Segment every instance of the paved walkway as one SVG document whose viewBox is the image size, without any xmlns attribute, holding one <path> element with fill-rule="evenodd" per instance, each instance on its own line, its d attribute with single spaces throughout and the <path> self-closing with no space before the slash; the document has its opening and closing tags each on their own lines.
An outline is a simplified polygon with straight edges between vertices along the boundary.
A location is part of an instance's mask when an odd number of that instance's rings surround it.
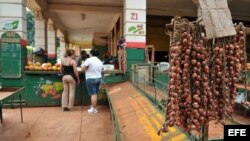
<svg viewBox="0 0 250 141">
<path fill-rule="evenodd" d="M 2 126 L 0 123 L 0 141 L 113 141 L 113 133 L 112 120 L 111 122 L 109 107 L 105 106 L 98 106 L 99 113 L 95 114 L 88 114 L 86 110 L 89 108 L 80 106 L 69 112 L 63 112 L 60 107 L 50 107 L 28 108 L 24 108 L 24 123 L 20 123 L 20 109 L 3 109 L 4 123 Z"/>
<path fill-rule="evenodd" d="M 133 86 L 130 82 L 126 82 L 109 87 L 109 95 L 113 106 L 117 114 L 120 128 L 121 136 L 122 141 L 183 141 L 188 140 L 187 136 L 180 131 L 176 128 L 170 128 L 168 133 L 162 134 L 158 137 L 157 132 L 160 128 L 164 118 L 164 115 L 160 113 L 152 103 L 136 89 Z"/>
</svg>

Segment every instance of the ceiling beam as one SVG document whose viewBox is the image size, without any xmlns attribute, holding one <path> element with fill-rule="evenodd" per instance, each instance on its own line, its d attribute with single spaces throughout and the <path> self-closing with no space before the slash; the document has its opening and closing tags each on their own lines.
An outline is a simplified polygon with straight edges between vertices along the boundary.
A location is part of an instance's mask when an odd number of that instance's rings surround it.
<svg viewBox="0 0 250 141">
<path fill-rule="evenodd" d="M 238 14 L 232 14 L 232 16 L 233 20 L 244 21 L 248 21 L 249 23 L 250 19 L 250 16 Z"/>
<path fill-rule="evenodd" d="M 67 28 L 63 25 L 61 21 L 56 14 L 57 13 L 49 12 L 49 18 L 52 20 L 54 25 L 58 28 L 62 30 L 67 30 Z"/>
<path fill-rule="evenodd" d="M 166 16 L 177 16 L 175 15 L 181 16 L 196 17 L 197 13 L 195 8 L 195 10 L 191 9 L 193 10 L 186 9 L 182 9 L 168 8 L 148 8 L 147 10 L 147 14 L 150 15 Z"/>
<path fill-rule="evenodd" d="M 116 25 L 116 23 L 121 16 L 121 14 L 117 15 L 116 15 L 110 23 L 110 27 L 108 28 L 108 32 L 112 31 Z"/>
<path fill-rule="evenodd" d="M 121 6 L 106 6 L 94 5 L 96 6 L 84 5 L 68 4 L 48 4 L 48 11 L 53 12 L 61 12 L 65 11 L 80 12 L 89 12 L 106 13 L 110 13 L 110 12 L 112 13 L 123 12 L 123 7 Z"/>
<path fill-rule="evenodd" d="M 29 9 L 36 10 L 40 10 L 40 7 L 35 0 L 27 0 L 27 4 L 26 5 Z"/>
<path fill-rule="evenodd" d="M 149 15 L 166 16 L 182 16 L 193 17 L 197 17 L 197 15 L 196 10 L 188 9 L 181 9 L 183 10 L 171 8 L 172 9 L 165 9 L 167 8 L 162 9 L 152 8 L 148 8 L 147 10 L 147 14 Z M 239 13 L 232 12 L 235 10 L 231 10 L 231 14 L 233 19 L 235 20 L 250 21 L 250 15 Z"/>
<path fill-rule="evenodd" d="M 48 17 L 47 10 L 46 12 L 47 6 L 48 5 L 46 1 L 42 0 L 43 1 L 39 0 L 35 0 L 36 4 L 37 3 L 41 9 L 43 13 L 44 18 L 47 19 Z"/>
</svg>

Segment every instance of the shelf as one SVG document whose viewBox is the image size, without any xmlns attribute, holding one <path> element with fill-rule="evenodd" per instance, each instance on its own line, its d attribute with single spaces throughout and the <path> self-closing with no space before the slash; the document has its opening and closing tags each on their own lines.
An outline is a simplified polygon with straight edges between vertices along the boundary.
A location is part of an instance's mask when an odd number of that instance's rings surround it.
<svg viewBox="0 0 250 141">
<path fill-rule="evenodd" d="M 25 74 L 62 74 L 58 71 L 24 71 Z M 123 74 L 121 71 L 117 70 L 106 70 L 101 72 L 104 74 Z M 85 73 L 82 71 L 78 71 L 79 75 L 81 73 Z"/>
<path fill-rule="evenodd" d="M 25 74 L 60 74 L 60 72 L 56 71 L 24 71 Z"/>
<path fill-rule="evenodd" d="M 101 72 L 104 74 L 124 74 L 119 70 L 105 70 Z"/>
</svg>

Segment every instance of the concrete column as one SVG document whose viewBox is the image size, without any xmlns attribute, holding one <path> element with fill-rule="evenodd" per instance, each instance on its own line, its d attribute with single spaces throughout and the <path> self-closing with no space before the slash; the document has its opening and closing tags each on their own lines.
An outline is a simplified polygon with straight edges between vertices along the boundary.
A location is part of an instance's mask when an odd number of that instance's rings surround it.
<svg viewBox="0 0 250 141">
<path fill-rule="evenodd" d="M 60 38 L 60 58 L 63 58 L 66 50 L 66 44 L 64 40 L 64 38 Z"/>
<path fill-rule="evenodd" d="M 35 18 L 35 47 L 37 48 L 41 48 L 45 50 L 46 50 L 46 29 L 45 31 L 46 27 L 46 22 L 43 17 L 42 14 L 42 12 L 38 10 L 39 11 L 33 11 Z"/>
<path fill-rule="evenodd" d="M 117 54 L 117 31 L 116 27 L 117 28 L 115 23 L 114 30 L 114 49 L 113 47 L 114 51 L 113 49 L 113 55 L 116 56 Z"/>
<path fill-rule="evenodd" d="M 147 0 L 124 0 L 124 32 L 127 45 L 128 48 L 143 48 L 143 50 L 146 46 L 146 4 Z"/>
<path fill-rule="evenodd" d="M 0 38 L 2 34 L 7 31 L 14 31 L 18 33 L 21 37 L 22 39 L 27 40 L 27 35 L 26 37 L 27 31 L 27 27 L 26 8 L 26 0 L 0 0 Z"/>
<path fill-rule="evenodd" d="M 112 44 L 111 41 L 112 43 L 111 37 L 112 39 L 111 34 L 113 33 L 109 32 L 108 35 L 108 51 L 111 55 L 111 50 L 112 46 L 110 45 Z"/>
<path fill-rule="evenodd" d="M 48 47 L 48 58 L 51 59 L 55 59 L 56 57 L 56 40 L 55 36 L 56 38 L 56 33 L 55 31 L 52 23 L 48 23 L 47 33 Z"/>
<path fill-rule="evenodd" d="M 65 44 L 65 48 L 69 48 L 69 43 L 67 41 Z"/>
<path fill-rule="evenodd" d="M 74 49 L 75 50 L 75 54 L 76 56 L 80 56 L 80 46 L 78 45 L 76 45 Z"/>
</svg>

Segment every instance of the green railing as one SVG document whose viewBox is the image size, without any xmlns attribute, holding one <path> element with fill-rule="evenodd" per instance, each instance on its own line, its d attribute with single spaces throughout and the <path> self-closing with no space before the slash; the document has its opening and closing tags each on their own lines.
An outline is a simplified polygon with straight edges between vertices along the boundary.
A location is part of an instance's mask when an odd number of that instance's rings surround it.
<svg viewBox="0 0 250 141">
<path fill-rule="evenodd" d="M 133 64 L 131 70 L 131 80 L 134 86 L 140 91 L 147 97 L 149 98 L 154 105 L 158 108 L 161 113 L 165 115 L 166 107 L 168 96 L 168 82 L 169 80 L 167 72 L 161 72 L 157 66 L 145 64 Z M 177 129 L 181 131 L 187 135 L 190 141 L 201 141 L 201 137 L 194 136 L 193 134 L 188 133 L 181 129 L 182 128 L 177 127 Z"/>
<path fill-rule="evenodd" d="M 146 64 L 137 64 L 132 66 L 131 75 L 131 80 L 134 86 L 142 92 L 146 96 L 163 112 L 165 112 L 165 105 L 167 101 L 168 95 L 168 87 L 167 89 L 168 78 L 167 73 L 161 73 L 157 66 L 150 65 Z"/>
<path fill-rule="evenodd" d="M 120 130 L 118 120 L 117 115 L 114 108 L 113 107 L 112 103 L 109 96 L 108 91 L 109 90 L 105 89 L 106 92 L 109 105 L 111 117 L 113 125 L 114 137 L 114 141 L 121 141 Z"/>
</svg>

